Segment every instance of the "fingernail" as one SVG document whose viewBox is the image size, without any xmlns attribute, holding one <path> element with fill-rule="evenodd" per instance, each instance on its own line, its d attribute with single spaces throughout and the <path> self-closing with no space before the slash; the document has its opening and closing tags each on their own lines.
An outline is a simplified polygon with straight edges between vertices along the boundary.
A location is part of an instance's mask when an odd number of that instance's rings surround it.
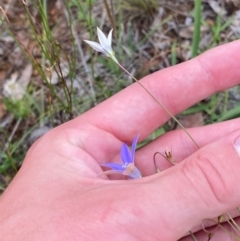
<svg viewBox="0 0 240 241">
<path fill-rule="evenodd" d="M 234 147 L 240 157 L 240 136 L 235 140 L 234 145 Z"/>
</svg>

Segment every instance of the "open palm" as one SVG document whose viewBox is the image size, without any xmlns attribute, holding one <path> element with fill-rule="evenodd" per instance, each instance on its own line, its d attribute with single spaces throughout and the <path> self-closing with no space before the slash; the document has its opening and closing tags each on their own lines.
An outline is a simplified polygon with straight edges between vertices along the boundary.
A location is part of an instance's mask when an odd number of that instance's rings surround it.
<svg viewBox="0 0 240 241">
<path fill-rule="evenodd" d="M 195 145 L 183 131 L 179 130 L 168 133 L 136 151 L 135 164 L 142 173 L 143 178 L 134 180 L 109 180 L 102 172 L 101 164 L 108 162 L 121 163 L 120 150 L 123 142 L 131 145 L 133 139 L 138 133 L 140 141 L 147 137 L 150 133 L 167 121 L 169 117 L 153 99 L 138 84 L 134 84 L 78 117 L 54 129 L 37 141 L 30 149 L 18 174 L 0 198 L 0 233 L 4 240 L 109 240 L 176 240 L 186 235 L 191 230 L 198 231 L 203 220 L 213 218 L 233 209 L 240 204 L 240 189 L 235 184 L 240 182 L 240 158 L 234 148 L 234 141 L 240 134 L 240 119 L 188 130 L 201 148 L 198 150 Z M 157 72 L 142 79 L 141 83 L 174 114 L 176 114 L 212 94 L 240 83 L 240 40 L 211 50 L 188 62 Z M 167 146 L 174 148 L 174 157 L 179 164 L 170 168 L 169 164 L 158 156 L 158 166 L 163 172 L 156 174 L 153 158 L 154 152 L 162 150 Z M 212 240 L 230 240 L 229 236 L 219 229 Z M 200 230 L 196 235 L 199 240 L 206 240 L 207 234 Z"/>
</svg>

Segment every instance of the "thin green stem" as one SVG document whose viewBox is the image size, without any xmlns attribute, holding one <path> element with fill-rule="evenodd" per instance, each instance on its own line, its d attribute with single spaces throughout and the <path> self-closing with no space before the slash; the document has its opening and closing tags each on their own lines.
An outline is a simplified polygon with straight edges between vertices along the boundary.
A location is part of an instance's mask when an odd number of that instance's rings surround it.
<svg viewBox="0 0 240 241">
<path fill-rule="evenodd" d="M 8 146 L 8 142 L 6 145 L 1 139 L 0 142 L 2 144 L 3 148 L 2 148 L 5 152 L 9 160 L 11 165 L 15 172 L 16 174 L 17 172 L 17 167 L 8 148 L 9 144 Z"/>
<path fill-rule="evenodd" d="M 89 29 L 90 35 L 91 40 L 93 36 L 92 21 L 92 0 L 89 0 L 88 7 L 89 18 L 88 23 L 88 24 Z M 92 58 L 91 58 L 91 68 L 92 78 L 94 81 L 95 77 L 94 63 L 94 59 Z M 93 56 L 93 51 L 91 48 L 90 52 L 91 50 L 91 56 Z"/>
</svg>

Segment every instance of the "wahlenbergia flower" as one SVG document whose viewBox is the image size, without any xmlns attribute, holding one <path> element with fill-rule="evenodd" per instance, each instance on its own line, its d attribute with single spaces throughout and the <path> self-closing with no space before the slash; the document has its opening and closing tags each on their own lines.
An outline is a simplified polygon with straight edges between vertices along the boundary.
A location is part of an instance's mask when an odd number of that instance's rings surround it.
<svg viewBox="0 0 240 241">
<path fill-rule="evenodd" d="M 123 143 L 121 150 L 121 157 L 123 164 L 111 163 L 105 163 L 100 165 L 107 167 L 110 167 L 112 170 L 107 171 L 102 174 L 106 174 L 119 173 L 127 176 L 130 178 L 134 179 L 141 178 L 142 176 L 140 172 L 136 166 L 134 164 L 134 159 L 136 147 L 137 146 L 138 134 L 134 139 L 132 143 L 131 152 L 129 149 L 127 145 L 128 144 Z"/>
<path fill-rule="evenodd" d="M 102 53 L 106 56 L 109 57 L 117 63 L 118 63 L 118 61 L 115 56 L 114 52 L 111 46 L 112 44 L 112 34 L 113 28 L 109 33 L 107 37 L 106 37 L 102 31 L 97 27 L 97 36 L 98 34 L 99 43 L 93 41 L 85 40 L 84 41 L 88 44 L 95 50 Z"/>
</svg>

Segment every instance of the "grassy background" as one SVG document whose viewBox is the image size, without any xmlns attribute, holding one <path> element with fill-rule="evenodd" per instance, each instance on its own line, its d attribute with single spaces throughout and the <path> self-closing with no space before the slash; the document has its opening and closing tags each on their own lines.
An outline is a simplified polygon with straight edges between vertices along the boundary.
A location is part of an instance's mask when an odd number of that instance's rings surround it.
<svg viewBox="0 0 240 241">
<path fill-rule="evenodd" d="M 93 51 L 82 40 L 96 40 L 96 25 L 107 34 L 113 27 L 113 48 L 120 63 L 124 66 L 138 79 L 156 71 L 188 60 L 215 46 L 238 39 L 240 35 L 240 7 L 237 1 L 186 1 L 128 0 L 122 1 L 72 0 L 66 1 L 52 0 L 6 1 L 1 0 L 0 59 L 1 63 L 0 72 L 0 193 L 4 190 L 17 172 L 27 151 L 34 141 L 49 130 L 77 116 L 133 83 L 132 79 L 121 71 L 118 66 L 109 59 Z M 186 127 L 197 126 L 226 120 L 240 116 L 240 90 L 238 86 L 202 101 L 180 114 L 178 118 Z M 170 121 L 153 133 L 147 141 L 178 127 L 174 121 Z M 20 88 L 24 94 L 19 93 Z"/>
</svg>

